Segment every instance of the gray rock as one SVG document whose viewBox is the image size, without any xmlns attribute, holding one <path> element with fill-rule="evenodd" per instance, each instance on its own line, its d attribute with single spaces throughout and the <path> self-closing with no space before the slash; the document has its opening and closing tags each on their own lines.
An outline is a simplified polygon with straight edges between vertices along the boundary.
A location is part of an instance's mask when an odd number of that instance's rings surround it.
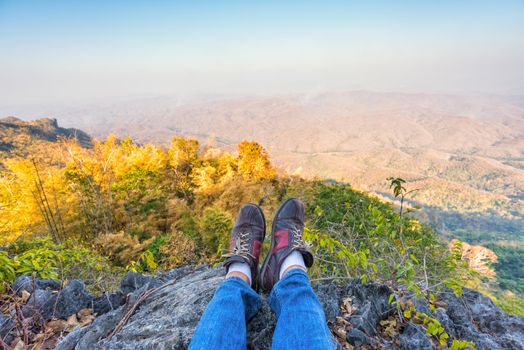
<svg viewBox="0 0 524 350">
<path fill-rule="evenodd" d="M 217 287 L 224 277 L 223 266 L 211 268 L 204 266 L 179 268 L 155 277 L 131 273 L 126 275 L 122 282 L 122 290 L 96 297 L 87 292 L 80 281 L 73 281 L 59 292 L 49 289 L 36 289 L 25 308 L 36 304 L 43 316 L 65 318 L 85 307 L 92 307 L 98 316 L 91 325 L 76 329 L 65 337 L 57 346 L 57 350 L 118 349 L 183 349 L 187 347 L 200 318 Z M 463 297 L 458 297 L 447 289 L 440 295 L 448 307 L 435 310 L 433 314 L 452 338 L 474 341 L 479 349 L 524 349 L 524 318 L 506 315 L 488 299 L 476 292 L 465 289 Z M 378 323 L 390 316 L 395 309 L 387 303 L 391 292 L 387 286 L 372 283 L 364 284 L 354 279 L 348 286 L 340 287 L 333 283 L 325 281 L 312 285 L 324 309 L 328 323 L 332 323 L 339 312 L 340 300 L 350 296 L 357 311 L 349 318 L 353 327 L 347 330 L 347 340 L 356 346 L 367 344 L 373 347 L 379 346 L 389 350 L 399 349 L 392 341 L 375 337 Z M 270 349 L 276 320 L 266 301 L 267 296 L 263 295 L 262 309 L 248 324 L 248 349 Z M 429 349 L 433 347 L 431 340 L 422 327 L 409 322 L 400 335 L 401 349 Z M 117 325 L 130 305 L 136 301 L 144 291 L 166 283 L 165 288 L 152 294 L 140 304 L 124 327 L 109 340 L 109 335 Z M 12 332 L 15 322 L 11 319 L 0 318 L 0 335 L 12 340 Z M 420 311 L 428 306 L 421 301 L 416 306 Z"/>
<path fill-rule="evenodd" d="M 469 338 L 468 340 L 472 341 L 475 343 L 476 347 L 477 350 L 500 350 L 505 349 L 499 345 L 499 340 L 484 334 L 478 334 L 478 333 L 474 335 L 474 339 Z M 508 348 L 511 349 L 520 349 L 518 348 Z"/>
<path fill-rule="evenodd" d="M 119 291 L 115 293 L 104 293 L 101 297 L 96 297 L 93 301 L 93 312 L 97 315 L 101 315 L 116 309 L 125 303 L 126 296 L 121 292 Z"/>
<path fill-rule="evenodd" d="M 166 282 L 181 277 L 189 272 L 198 270 L 203 269 L 207 268 L 206 267 L 205 265 L 196 266 L 190 265 L 188 265 L 183 267 L 174 269 L 167 272 L 161 273 L 158 278 L 164 282 Z"/>
<path fill-rule="evenodd" d="M 452 320 L 451 320 L 447 314 L 445 309 L 441 308 L 437 308 L 435 312 L 435 317 L 440 323 L 446 332 L 451 337 L 448 339 L 448 343 L 451 343 L 451 339 L 456 338 L 458 337 L 455 325 Z"/>
<path fill-rule="evenodd" d="M 33 290 L 33 285 L 38 289 L 48 290 L 47 289 L 56 291 L 61 289 L 61 282 L 56 280 L 35 278 L 34 282 L 31 276 L 24 275 L 17 278 L 12 284 L 11 288 L 17 295 L 21 295 L 22 291 L 26 291 L 32 294 Z"/>
<path fill-rule="evenodd" d="M 341 290 L 336 284 L 330 283 L 321 284 L 317 283 L 312 283 L 313 289 L 323 307 L 326 317 L 326 319 L 330 320 L 334 319 L 339 313 L 340 304 L 341 300 Z"/>
<path fill-rule="evenodd" d="M 345 294 L 353 296 L 353 303 L 359 310 L 347 320 L 353 324 L 353 327 L 358 329 L 369 335 L 375 335 L 378 324 L 381 320 L 386 319 L 393 312 L 394 307 L 387 303 L 392 292 L 387 286 L 373 283 L 362 284 L 357 278 L 350 283 L 346 289 Z"/>
<path fill-rule="evenodd" d="M 92 304 L 94 297 L 92 294 L 85 290 L 85 286 L 83 282 L 78 280 L 74 280 L 67 284 L 65 288 L 60 291 L 54 291 L 39 289 L 32 293 L 27 303 L 23 308 L 23 313 L 26 317 L 38 313 L 43 320 L 49 320 L 53 318 L 66 319 L 70 316 L 85 308 L 92 308 Z"/>
<path fill-rule="evenodd" d="M 419 312 L 423 313 L 429 316 L 429 317 L 433 317 L 435 316 L 431 310 L 429 309 L 429 305 L 427 301 L 425 299 L 417 298 L 413 298 L 414 305 L 414 309 Z"/>
<path fill-rule="evenodd" d="M 447 289 L 440 293 L 441 299 L 445 301 L 447 305 L 447 314 L 454 324 L 460 326 L 469 326 L 471 323 L 471 319 L 469 310 L 467 309 L 464 301 L 456 296 L 451 289 Z"/>
<path fill-rule="evenodd" d="M 397 346 L 393 344 L 386 344 L 386 347 L 385 345 L 384 350 L 398 350 L 401 349 Z"/>
<path fill-rule="evenodd" d="M 146 299 L 130 319 L 126 326 L 110 340 L 107 336 L 121 318 L 123 307 L 99 317 L 83 334 L 68 335 L 61 343 L 59 349 L 64 350 L 74 349 L 78 350 L 91 349 L 183 349 L 187 347 L 200 318 L 217 287 L 224 277 L 223 267 L 212 268 L 201 267 L 191 274 L 182 278 Z M 271 349 L 272 337 L 275 326 L 276 320 L 266 301 L 267 296 L 263 295 L 264 300 L 260 312 L 248 323 L 248 349 Z M 325 310 L 328 320 L 332 321 L 338 313 L 340 290 L 333 284 L 316 284 L 314 288 Z M 138 278 L 137 286 L 142 284 L 142 289 L 134 292 L 133 296 L 137 297 L 149 282 L 141 283 L 142 279 Z M 64 346 L 68 344 L 77 343 L 76 347 L 72 348 Z"/>
<path fill-rule="evenodd" d="M 0 316 L 0 329 L 3 327 L 4 323 L 5 323 L 10 319 L 5 317 L 1 315 Z"/>
<path fill-rule="evenodd" d="M 347 332 L 346 339 L 351 345 L 358 347 L 360 347 L 364 345 L 369 345 L 374 346 L 376 342 L 368 337 L 366 334 L 361 331 L 357 329 L 351 329 Z"/>
<path fill-rule="evenodd" d="M 6 318 L 2 316 L 0 316 L 0 336 L 4 341 L 5 342 L 9 344 L 14 338 L 12 332 L 15 326 L 15 321 L 11 318 Z"/>
<path fill-rule="evenodd" d="M 85 344 L 87 347 L 77 347 L 77 350 L 86 349 L 164 349 L 182 349 L 187 347 L 198 322 L 215 290 L 223 278 L 223 268 L 207 269 L 205 271 L 182 278 L 175 284 L 169 286 L 148 298 L 131 318 L 127 324 L 116 336 L 109 340 L 105 339 L 95 343 L 81 339 L 78 345 Z"/>
<path fill-rule="evenodd" d="M 65 288 L 57 294 L 56 306 L 54 316 L 60 319 L 65 319 L 71 315 L 76 313 L 82 309 L 92 307 L 92 303 L 94 296 L 86 290 L 83 282 L 78 280 L 70 281 Z"/>
<path fill-rule="evenodd" d="M 449 289 L 444 290 L 440 295 L 447 305 L 446 314 L 454 325 L 454 329 L 447 332 L 459 339 L 463 339 L 471 341 L 475 343 L 478 350 L 486 349 L 524 349 L 524 318 L 515 316 L 508 315 L 501 310 L 488 298 L 477 292 L 467 288 L 463 288 L 463 294 L 461 298 L 457 296 Z"/>
<path fill-rule="evenodd" d="M 248 349 L 258 350 L 259 349 L 271 349 L 272 337 L 276 323 L 276 319 L 274 315 L 271 311 L 266 301 L 267 301 L 265 297 L 263 297 L 263 302 L 260 310 L 254 318 L 248 323 L 247 333 Z"/>
<path fill-rule="evenodd" d="M 73 350 L 77 345 L 81 337 L 86 333 L 87 329 L 88 328 L 83 328 L 83 330 L 80 326 L 76 326 L 73 330 L 55 346 L 54 350 Z"/>
<path fill-rule="evenodd" d="M 417 325 L 415 325 L 410 321 L 407 325 L 403 332 L 400 336 L 401 346 L 401 350 L 415 350 L 413 349 L 422 350 L 432 350 L 432 342 L 427 334 L 424 329 Z"/>
<path fill-rule="evenodd" d="M 5 317 L 1 315 L 0 316 L 0 337 L 1 337 L 5 336 L 8 332 L 12 322 L 11 318 Z"/>
<path fill-rule="evenodd" d="M 505 334 L 498 338 L 499 344 L 503 349 L 524 349 L 524 343 L 522 339 L 517 336 L 513 334 Z"/>
<path fill-rule="evenodd" d="M 122 293 L 126 294 L 131 293 L 138 289 L 142 288 L 143 286 L 147 286 L 147 289 L 155 288 L 162 284 L 161 280 L 155 277 L 143 275 L 139 273 L 129 272 L 124 277 L 121 283 L 121 289 Z"/>
<path fill-rule="evenodd" d="M 358 329 L 370 335 L 375 335 L 377 331 L 377 324 L 380 320 L 373 313 L 371 309 L 372 305 L 372 301 L 367 301 L 358 308 L 357 314 L 350 316 L 347 320 L 352 324 L 354 328 Z"/>
<path fill-rule="evenodd" d="M 122 317 L 124 313 L 124 309 L 122 307 L 117 310 L 108 313 L 96 319 L 93 324 L 82 330 L 81 336 L 75 336 L 78 340 L 75 347 L 71 349 L 81 350 L 101 349 L 105 348 L 99 344 L 110 334 Z M 72 341 L 66 337 L 68 342 L 72 343 Z"/>
<path fill-rule="evenodd" d="M 25 317 L 29 317 L 36 313 L 40 315 L 44 320 L 50 319 L 52 317 L 54 306 L 56 302 L 56 294 L 53 293 L 53 291 L 47 290 L 38 289 L 32 293 L 26 305 L 21 309 Z"/>
<path fill-rule="evenodd" d="M 394 345 L 386 345 L 386 347 L 382 350 L 399 350 L 400 348 Z"/>
</svg>

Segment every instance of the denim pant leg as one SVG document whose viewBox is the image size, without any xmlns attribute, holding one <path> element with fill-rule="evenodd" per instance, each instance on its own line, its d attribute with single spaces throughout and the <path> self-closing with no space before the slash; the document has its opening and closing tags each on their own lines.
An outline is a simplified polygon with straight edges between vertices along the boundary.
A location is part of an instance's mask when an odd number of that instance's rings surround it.
<svg viewBox="0 0 524 350">
<path fill-rule="evenodd" d="M 245 282 L 241 278 L 235 277 L 231 277 L 225 279 L 217 289 L 200 320 L 192 339 L 189 348 L 195 350 L 232 349 L 237 350 L 246 348 L 246 323 L 250 319 L 258 312 L 261 302 L 260 296 Z"/>
<path fill-rule="evenodd" d="M 277 350 L 282 349 L 292 350 L 295 349 L 327 349 L 334 349 L 335 346 L 328 328 L 322 307 L 311 286 L 307 275 L 302 269 L 292 269 L 272 288 L 268 301 L 277 318 L 277 323 L 272 342 L 272 348 Z"/>
</svg>

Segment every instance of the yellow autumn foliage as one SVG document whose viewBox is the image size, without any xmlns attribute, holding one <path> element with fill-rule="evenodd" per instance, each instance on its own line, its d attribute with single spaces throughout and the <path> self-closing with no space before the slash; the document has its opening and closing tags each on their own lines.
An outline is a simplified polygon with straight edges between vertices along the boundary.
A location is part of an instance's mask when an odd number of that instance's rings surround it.
<svg viewBox="0 0 524 350">
<path fill-rule="evenodd" d="M 242 186 L 233 185 L 238 181 L 262 181 L 274 178 L 275 172 L 269 161 L 268 153 L 257 143 L 244 141 L 238 147 L 238 155 L 210 148 L 201 150 L 197 140 L 175 137 L 168 149 L 150 144 L 138 145 L 130 137 L 119 141 L 115 135 L 110 135 L 106 140 L 93 142 L 93 148 L 85 148 L 73 140 L 63 140 L 58 143 L 39 144 L 38 156 L 1 159 L 0 178 L 0 243 L 4 244 L 13 241 L 20 236 L 51 234 L 56 242 L 71 236 L 89 242 L 99 236 L 125 232 L 144 240 L 163 234 L 169 234 L 173 223 L 167 203 L 179 198 L 187 203 L 200 202 L 196 206 L 201 212 L 209 201 L 219 200 L 229 214 L 233 216 L 241 199 L 251 199 L 253 195 L 235 194 Z M 227 192 L 229 186 L 237 187 Z M 236 195 L 236 204 L 231 204 Z"/>
</svg>

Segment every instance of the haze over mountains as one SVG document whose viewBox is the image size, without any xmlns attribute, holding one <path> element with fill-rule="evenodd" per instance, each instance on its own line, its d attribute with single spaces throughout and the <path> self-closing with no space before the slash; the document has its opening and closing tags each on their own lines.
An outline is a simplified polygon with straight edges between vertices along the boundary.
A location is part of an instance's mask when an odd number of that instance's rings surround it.
<svg viewBox="0 0 524 350">
<path fill-rule="evenodd" d="M 291 173 L 347 181 L 358 187 L 378 192 L 385 191 L 387 176 L 401 176 L 413 182 L 412 188 L 421 188 L 412 196 L 422 203 L 469 212 L 485 211 L 492 208 L 505 218 L 523 217 L 524 181 L 524 97 L 474 96 L 381 93 L 359 92 L 221 99 L 209 99 L 202 102 L 188 101 L 167 97 L 150 98 L 50 111 L 62 125 L 81 129 L 97 137 L 104 137 L 113 132 L 121 137 L 128 135 L 141 142 L 168 143 L 173 135 L 194 136 L 207 143 L 226 148 L 245 139 L 256 140 L 269 150 L 276 164 Z"/>
<path fill-rule="evenodd" d="M 498 277 L 517 285 L 513 290 L 524 290 L 523 264 L 521 260 L 524 243 L 524 97 L 431 95 L 357 91 L 355 92 L 263 97 L 187 99 L 168 97 L 145 98 L 87 105 L 73 108 L 36 108 L 45 114 L 23 110 L 16 115 L 27 119 L 47 116 L 57 118 L 60 125 L 81 129 L 98 138 L 114 133 L 121 137 L 129 135 L 139 142 L 167 144 L 174 135 L 197 137 L 204 145 L 230 149 L 243 140 L 255 140 L 268 149 L 274 163 L 290 173 L 349 182 L 354 186 L 390 197 L 387 178 L 391 176 L 406 178 L 408 190 L 415 189 L 409 199 L 425 208 L 419 215 L 447 237 L 457 237 L 470 243 L 480 243 L 493 249 L 499 257 Z M 0 109 L 2 115 L 14 114 L 10 109 Z"/>
<path fill-rule="evenodd" d="M 210 99 L 203 102 L 182 102 L 176 98 L 161 97 L 59 110 L 53 114 L 62 125 L 82 129 L 97 137 L 103 137 L 112 132 L 120 136 L 129 135 L 142 142 L 167 143 L 173 135 L 194 136 L 207 143 L 226 148 L 245 139 L 256 140 L 269 150 L 276 164 L 292 173 L 347 181 L 359 187 L 375 191 L 384 191 L 387 176 L 401 176 L 415 182 L 413 186 L 422 189 L 413 195 L 422 202 L 445 208 L 476 212 L 495 207 L 503 217 L 523 217 L 522 202 L 524 198 L 524 97 L 474 96 L 380 93 L 360 92 L 222 99 Z M 430 193 L 448 187 L 447 196 Z"/>
</svg>

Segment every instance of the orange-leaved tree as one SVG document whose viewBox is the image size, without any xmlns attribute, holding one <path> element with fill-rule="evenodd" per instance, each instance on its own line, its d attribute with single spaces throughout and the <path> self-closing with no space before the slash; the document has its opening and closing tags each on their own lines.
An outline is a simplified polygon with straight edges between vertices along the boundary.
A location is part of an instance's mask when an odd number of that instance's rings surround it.
<svg viewBox="0 0 524 350">
<path fill-rule="evenodd" d="M 261 145 L 256 142 L 242 141 L 238 146 L 238 172 L 247 180 L 260 181 L 258 180 L 273 179 L 275 176 L 275 170 L 271 164 L 269 158 L 269 154 Z"/>
</svg>

